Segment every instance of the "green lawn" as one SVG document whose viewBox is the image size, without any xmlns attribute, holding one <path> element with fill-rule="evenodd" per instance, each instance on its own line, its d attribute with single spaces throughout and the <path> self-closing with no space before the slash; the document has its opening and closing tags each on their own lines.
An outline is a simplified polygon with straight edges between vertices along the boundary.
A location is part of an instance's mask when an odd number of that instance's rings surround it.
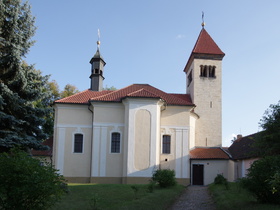
<svg viewBox="0 0 280 210">
<path fill-rule="evenodd" d="M 218 185 L 210 184 L 209 189 L 212 194 L 218 210 L 226 209 L 227 210 L 237 210 L 235 209 L 242 210 L 275 210 L 279 209 L 280 210 L 280 205 L 276 205 L 262 204 L 258 203 L 254 197 L 247 191 L 241 187 L 238 183 L 229 183 L 230 188 L 227 191 L 224 185 Z"/>
<path fill-rule="evenodd" d="M 120 209 L 124 210 L 127 209 L 131 209 L 135 210 L 140 209 L 147 209 L 160 210 L 168 208 L 176 199 L 182 192 L 186 188 L 180 185 L 171 188 L 163 189 L 156 187 L 153 193 L 149 193 L 147 190 L 148 185 L 133 185 L 139 189 L 136 195 L 135 192 L 131 187 L 132 185 L 103 184 L 69 184 L 69 193 L 63 197 L 60 203 L 59 203 L 51 210 L 55 210 L 68 209 L 66 210 L 74 209 L 85 210 L 89 209 L 113 209 L 115 210 Z M 95 208 L 94 207 L 94 199 L 96 202 Z"/>
</svg>

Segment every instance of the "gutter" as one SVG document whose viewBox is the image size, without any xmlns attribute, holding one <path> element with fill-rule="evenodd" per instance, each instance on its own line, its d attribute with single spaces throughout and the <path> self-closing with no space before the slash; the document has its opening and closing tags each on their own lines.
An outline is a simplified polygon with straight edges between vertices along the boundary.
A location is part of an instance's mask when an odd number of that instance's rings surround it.
<svg viewBox="0 0 280 210">
<path fill-rule="evenodd" d="M 93 128 L 94 114 L 93 110 L 90 109 L 90 104 L 91 106 L 90 100 L 89 98 L 88 110 L 92 113 L 92 123 L 91 136 L 90 143 L 91 141 L 90 156 L 90 174 L 88 175 L 90 175 L 89 179 L 90 177 L 89 181 L 91 184 L 92 170 L 92 165 L 93 153 L 92 149 L 93 143 Z"/>
</svg>

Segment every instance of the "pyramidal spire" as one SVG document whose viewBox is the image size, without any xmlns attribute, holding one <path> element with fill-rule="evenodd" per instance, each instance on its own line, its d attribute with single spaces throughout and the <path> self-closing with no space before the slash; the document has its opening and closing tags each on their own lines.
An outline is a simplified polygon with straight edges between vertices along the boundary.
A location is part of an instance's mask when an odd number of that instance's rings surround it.
<svg viewBox="0 0 280 210">
<path fill-rule="evenodd" d="M 215 42 L 212 38 L 204 28 L 205 27 L 203 27 L 200 33 L 196 43 L 193 49 L 192 53 L 212 54 L 221 55 L 225 55 Z"/>
</svg>

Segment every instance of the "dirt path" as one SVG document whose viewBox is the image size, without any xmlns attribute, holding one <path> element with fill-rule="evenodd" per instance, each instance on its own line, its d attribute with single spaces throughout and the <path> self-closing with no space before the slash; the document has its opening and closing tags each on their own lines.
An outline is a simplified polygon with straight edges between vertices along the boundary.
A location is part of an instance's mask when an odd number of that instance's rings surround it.
<svg viewBox="0 0 280 210">
<path fill-rule="evenodd" d="M 213 201 L 208 191 L 208 190 L 207 186 L 188 186 L 185 191 L 178 199 L 174 204 L 170 210 L 214 210 L 216 209 Z"/>
</svg>

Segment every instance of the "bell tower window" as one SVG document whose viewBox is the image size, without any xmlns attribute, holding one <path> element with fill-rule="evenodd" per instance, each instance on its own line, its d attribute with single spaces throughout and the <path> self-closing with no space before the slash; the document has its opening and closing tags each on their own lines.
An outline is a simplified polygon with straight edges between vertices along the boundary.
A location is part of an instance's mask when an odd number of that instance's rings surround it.
<svg viewBox="0 0 280 210">
<path fill-rule="evenodd" d="M 207 66 L 205 65 L 201 65 L 200 68 L 200 76 L 203 77 L 207 77 Z"/>
<path fill-rule="evenodd" d="M 192 81 L 192 69 L 188 76 L 188 87 Z"/>
<path fill-rule="evenodd" d="M 209 66 L 209 77 L 210 77 L 214 78 L 215 76 L 215 68 L 217 67 L 213 66 Z"/>
<path fill-rule="evenodd" d="M 200 65 L 200 77 L 205 77 L 214 78 L 216 77 L 215 72 L 216 66 L 204 65 Z"/>
</svg>

